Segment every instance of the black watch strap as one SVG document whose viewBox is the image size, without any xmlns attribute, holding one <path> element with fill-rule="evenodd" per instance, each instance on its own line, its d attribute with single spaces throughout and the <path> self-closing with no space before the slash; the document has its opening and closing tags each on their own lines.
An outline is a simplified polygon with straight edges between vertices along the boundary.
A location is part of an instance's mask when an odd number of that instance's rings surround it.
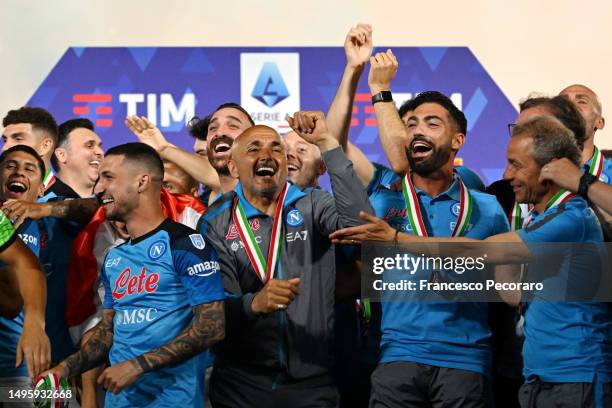
<svg viewBox="0 0 612 408">
<path fill-rule="evenodd" d="M 371 100 L 372 104 L 374 104 L 380 102 L 392 102 L 393 100 L 392 93 L 389 91 L 382 91 L 372 96 Z"/>
<path fill-rule="evenodd" d="M 597 182 L 597 177 L 589 173 L 584 173 L 581 177 L 579 183 L 579 185 L 577 193 L 581 196 L 585 198 L 587 198 L 588 190 L 589 186 L 595 182 L 596 180 Z"/>
</svg>

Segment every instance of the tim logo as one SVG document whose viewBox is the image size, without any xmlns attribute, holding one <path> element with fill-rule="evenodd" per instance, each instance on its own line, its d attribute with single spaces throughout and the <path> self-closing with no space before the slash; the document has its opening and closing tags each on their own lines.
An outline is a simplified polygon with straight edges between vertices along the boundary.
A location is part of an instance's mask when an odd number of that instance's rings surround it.
<svg viewBox="0 0 612 408">
<path fill-rule="evenodd" d="M 114 299 L 119 300 L 128 295 L 139 294 L 143 292 L 152 293 L 156 291 L 158 287 L 159 278 L 159 274 L 155 273 L 147 274 L 145 268 L 143 267 L 139 275 L 131 275 L 131 269 L 128 267 L 121 272 L 115 283 L 112 295 Z"/>
<path fill-rule="evenodd" d="M 225 238 L 226 240 L 235 239 L 239 237 L 238 229 L 237 228 L 235 224 L 231 224 L 227 234 Z M 255 231 L 259 230 L 260 226 L 260 224 L 259 219 L 254 219 L 249 221 L 252 230 Z"/>
<path fill-rule="evenodd" d="M 287 213 L 286 220 L 287 224 L 292 227 L 298 227 L 303 225 L 304 221 L 302 216 L 300 212 L 296 209 L 292 209 Z"/>
<path fill-rule="evenodd" d="M 168 128 L 177 123 L 184 124 L 194 116 L 195 110 L 195 95 L 189 92 L 180 96 L 179 102 L 171 93 L 118 93 L 118 102 L 125 106 L 125 114 L 120 115 L 145 115 L 153 124 L 162 128 Z M 112 119 L 113 109 L 113 94 L 73 94 L 73 115 L 90 117 L 95 123 L 96 127 L 110 127 L 114 124 Z"/>
<path fill-rule="evenodd" d="M 150 259 L 155 260 L 163 256 L 166 251 L 167 247 L 167 245 L 165 241 L 155 241 L 149 248 L 148 254 Z"/>
<path fill-rule="evenodd" d="M 286 115 L 300 110 L 300 80 L 299 53 L 241 53 L 240 57 L 241 65 L 241 104 L 249 113 L 255 122 L 275 128 L 279 132 L 285 132 L 289 129 L 285 119 Z"/>
<path fill-rule="evenodd" d="M 283 80 L 279 70 L 277 64 L 273 62 L 265 62 L 263 65 L 254 87 L 252 94 L 252 96 L 269 107 L 272 107 L 289 96 L 289 92 Z"/>
</svg>

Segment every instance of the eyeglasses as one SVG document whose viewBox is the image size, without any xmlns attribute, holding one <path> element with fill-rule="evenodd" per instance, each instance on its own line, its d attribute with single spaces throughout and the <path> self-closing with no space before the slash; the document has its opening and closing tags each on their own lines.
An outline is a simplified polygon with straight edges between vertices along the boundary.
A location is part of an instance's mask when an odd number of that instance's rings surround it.
<svg viewBox="0 0 612 408">
<path fill-rule="evenodd" d="M 506 126 L 508 127 L 509 136 L 512 137 L 513 130 L 516 125 L 516 123 L 510 123 Z"/>
</svg>

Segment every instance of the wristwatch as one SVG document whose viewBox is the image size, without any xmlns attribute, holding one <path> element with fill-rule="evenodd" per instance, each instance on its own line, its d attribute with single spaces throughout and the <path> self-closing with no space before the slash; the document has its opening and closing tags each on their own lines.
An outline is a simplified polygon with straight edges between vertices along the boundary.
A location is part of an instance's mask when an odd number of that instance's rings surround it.
<svg viewBox="0 0 612 408">
<path fill-rule="evenodd" d="M 590 185 L 597 181 L 597 177 L 589 173 L 584 173 L 581 177 L 579 183 L 578 191 L 577 192 L 578 194 L 586 199 Z"/>
<path fill-rule="evenodd" d="M 392 94 L 390 91 L 382 91 L 372 96 L 371 100 L 372 104 L 374 104 L 380 102 L 391 102 L 393 101 Z"/>
</svg>

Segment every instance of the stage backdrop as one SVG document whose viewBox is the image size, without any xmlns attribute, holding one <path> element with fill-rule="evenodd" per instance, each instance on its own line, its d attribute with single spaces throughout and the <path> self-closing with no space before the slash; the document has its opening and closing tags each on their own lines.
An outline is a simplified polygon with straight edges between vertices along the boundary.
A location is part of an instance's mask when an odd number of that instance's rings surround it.
<svg viewBox="0 0 612 408">
<path fill-rule="evenodd" d="M 136 139 L 123 124 L 126 115 L 145 115 L 158 126 L 172 143 L 191 151 L 193 141 L 187 133 L 186 122 L 194 116 L 206 116 L 220 104 L 231 101 L 239 103 L 252 115 L 255 122 L 273 126 L 281 133 L 288 131 L 284 116 L 299 110 L 327 110 L 339 83 L 345 64 L 344 50 L 340 47 L 250 48 L 222 47 L 152 47 L 112 48 L 88 47 L 68 49 L 27 103 L 31 106 L 42 106 L 51 111 L 59 122 L 76 117 L 88 117 L 94 122 L 106 148 Z M 463 164 L 477 171 L 487 184 L 500 178 L 505 164 L 504 154 L 508 139 L 508 126 L 517 116 L 516 110 L 474 55 L 467 47 L 393 47 L 401 67 L 391 88 L 398 105 L 420 92 L 428 90 L 438 90 L 448 95 L 468 117 L 468 132 L 465 147 L 458 153 Z M 353 110 L 350 138 L 374 161 L 387 163 L 377 136 L 376 122 L 367 85 L 367 69 L 360 83 Z"/>
</svg>

